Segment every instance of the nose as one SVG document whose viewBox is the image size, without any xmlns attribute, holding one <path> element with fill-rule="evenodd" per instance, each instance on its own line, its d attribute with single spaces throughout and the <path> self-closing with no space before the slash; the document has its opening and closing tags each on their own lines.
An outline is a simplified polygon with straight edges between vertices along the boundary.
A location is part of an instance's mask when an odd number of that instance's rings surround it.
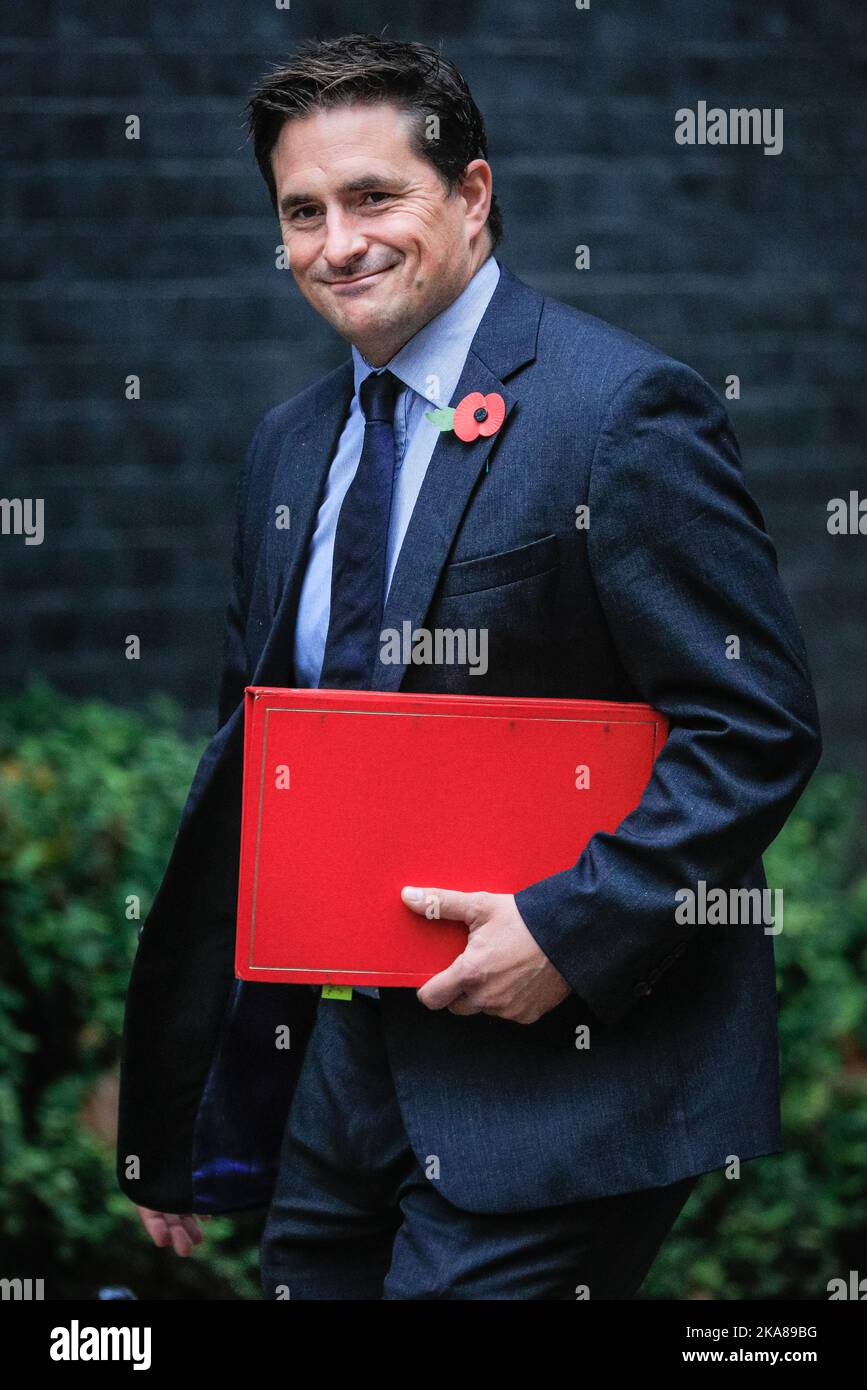
<svg viewBox="0 0 867 1390">
<path fill-rule="evenodd" d="M 366 252 L 368 242 L 358 229 L 354 218 L 339 208 L 328 209 L 326 216 L 326 232 L 322 255 L 332 271 L 341 271 Z"/>
</svg>

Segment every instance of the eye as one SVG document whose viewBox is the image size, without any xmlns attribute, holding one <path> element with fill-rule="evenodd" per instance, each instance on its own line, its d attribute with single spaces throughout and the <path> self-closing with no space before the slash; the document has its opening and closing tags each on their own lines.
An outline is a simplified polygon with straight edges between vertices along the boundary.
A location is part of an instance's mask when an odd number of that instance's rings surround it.
<svg viewBox="0 0 867 1390">
<path fill-rule="evenodd" d="M 366 194 L 365 193 L 365 198 L 369 198 L 381 200 L 390 198 L 392 195 L 384 191 L 372 191 Z"/>
<path fill-rule="evenodd" d="M 319 209 L 313 205 L 305 205 L 294 210 L 290 220 L 295 221 L 309 221 L 319 215 Z"/>
</svg>

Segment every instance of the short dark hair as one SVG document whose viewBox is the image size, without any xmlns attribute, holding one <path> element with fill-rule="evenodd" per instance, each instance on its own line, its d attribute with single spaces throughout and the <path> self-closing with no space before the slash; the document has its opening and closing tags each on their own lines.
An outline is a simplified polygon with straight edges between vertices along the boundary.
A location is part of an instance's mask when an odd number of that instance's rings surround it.
<svg viewBox="0 0 867 1390">
<path fill-rule="evenodd" d="M 343 104 L 389 102 L 412 114 L 414 151 L 435 166 L 448 192 L 453 192 L 470 161 L 488 157 L 484 121 L 458 68 L 431 48 L 419 43 L 395 41 L 369 34 L 355 33 L 328 40 L 312 41 L 301 47 L 286 65 L 278 65 L 258 81 L 247 106 L 247 120 L 257 162 L 268 187 L 274 209 L 278 212 L 276 187 L 270 158 L 285 121 Z M 493 195 L 487 224 L 494 247 L 502 239 L 502 218 L 496 199 Z M 437 117 L 437 138 L 427 138 L 428 118 Z"/>
</svg>

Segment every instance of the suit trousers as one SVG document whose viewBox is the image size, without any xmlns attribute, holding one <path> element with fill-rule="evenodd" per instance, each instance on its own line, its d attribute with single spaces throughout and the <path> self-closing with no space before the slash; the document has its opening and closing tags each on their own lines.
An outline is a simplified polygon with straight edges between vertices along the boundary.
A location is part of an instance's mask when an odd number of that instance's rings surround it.
<svg viewBox="0 0 867 1390">
<path fill-rule="evenodd" d="M 527 1211 L 483 1214 L 462 1210 L 444 1197 L 419 1163 L 404 1130 L 389 1064 L 378 1000 L 354 993 L 351 1001 L 321 1000 L 285 1126 L 278 1175 L 261 1240 L 261 1280 L 264 1299 L 348 1300 L 461 1299 L 628 1299 L 634 1296 L 698 1179 L 694 1175 L 671 1185 Z"/>
</svg>

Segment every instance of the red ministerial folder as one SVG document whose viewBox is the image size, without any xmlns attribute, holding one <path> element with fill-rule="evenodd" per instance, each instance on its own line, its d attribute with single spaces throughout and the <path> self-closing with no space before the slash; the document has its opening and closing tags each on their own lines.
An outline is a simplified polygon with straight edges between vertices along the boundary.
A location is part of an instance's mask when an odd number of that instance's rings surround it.
<svg viewBox="0 0 867 1390">
<path fill-rule="evenodd" d="M 360 691 L 250 687 L 246 691 L 242 822 L 235 975 L 239 979 L 295 983 L 420 987 L 464 950 L 468 929 L 461 923 L 416 914 L 401 901 L 403 885 L 510 893 L 571 865 L 597 830 L 613 831 L 639 802 L 669 728 L 664 717 L 646 704 L 581 700 L 439 695 Z"/>
</svg>

